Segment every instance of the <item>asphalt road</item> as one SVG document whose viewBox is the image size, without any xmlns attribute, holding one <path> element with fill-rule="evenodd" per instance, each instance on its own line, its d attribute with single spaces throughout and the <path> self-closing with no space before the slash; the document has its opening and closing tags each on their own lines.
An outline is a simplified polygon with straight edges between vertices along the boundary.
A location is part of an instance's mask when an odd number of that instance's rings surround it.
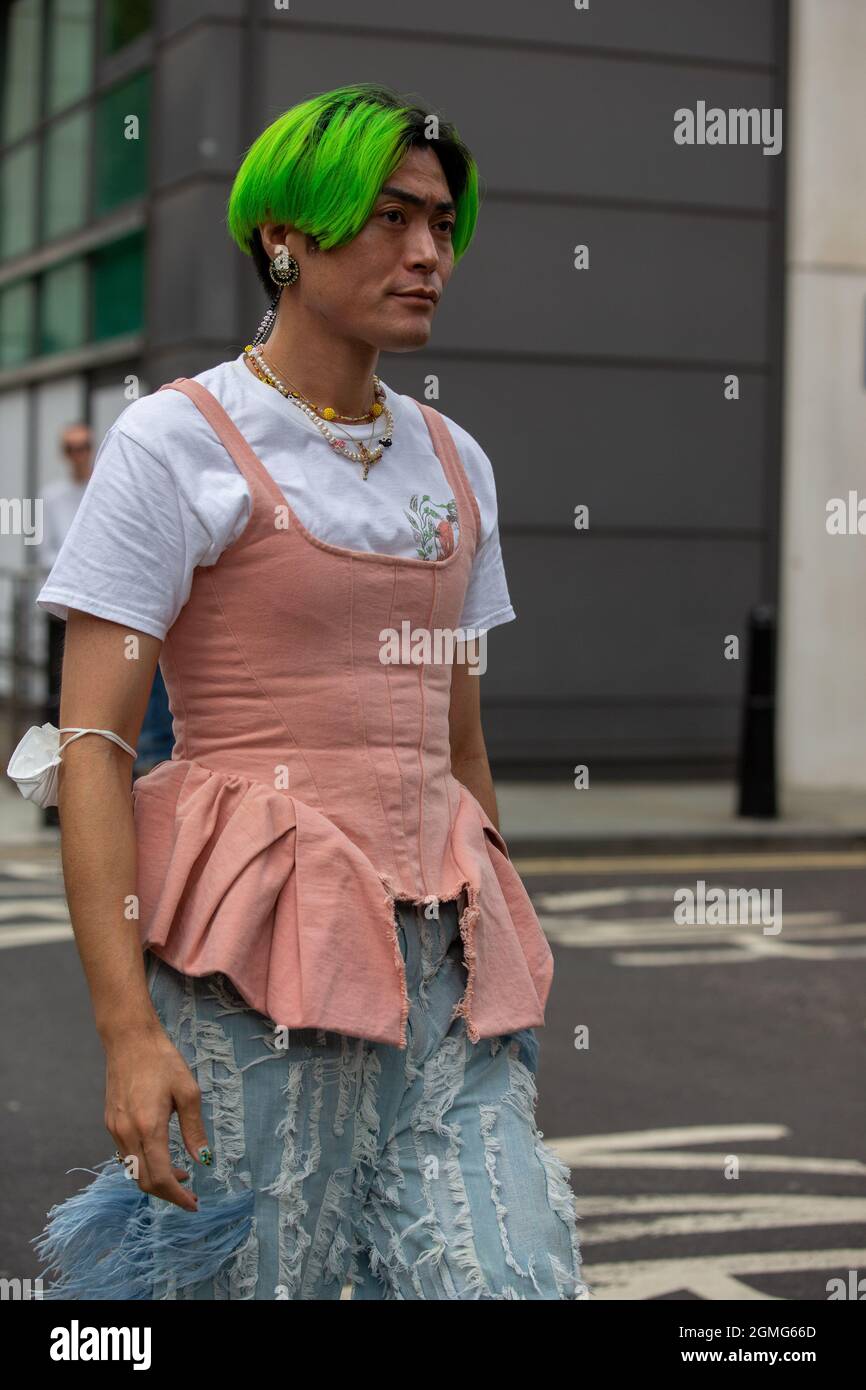
<svg viewBox="0 0 866 1390">
<path fill-rule="evenodd" d="M 538 1119 L 545 1138 L 571 1167 L 587 1278 L 598 1300 L 818 1300 L 866 1275 L 866 1092 L 864 1060 L 864 979 L 866 975 L 866 854 L 846 852 L 807 854 L 635 857 L 602 863 L 587 858 L 539 860 L 514 856 L 555 952 L 556 972 L 541 1042 Z M 48 1207 L 86 1184 L 88 1166 L 109 1156 L 114 1147 L 102 1124 L 104 1065 L 66 912 L 56 853 L 17 846 L 0 858 L 0 977 L 2 981 L 0 1275 L 25 1279 L 39 1272 L 29 1240 L 40 1231 Z M 725 891 L 726 921 L 675 922 L 676 895 L 699 884 Z M 763 917 L 748 916 L 728 890 L 766 889 Z"/>
</svg>

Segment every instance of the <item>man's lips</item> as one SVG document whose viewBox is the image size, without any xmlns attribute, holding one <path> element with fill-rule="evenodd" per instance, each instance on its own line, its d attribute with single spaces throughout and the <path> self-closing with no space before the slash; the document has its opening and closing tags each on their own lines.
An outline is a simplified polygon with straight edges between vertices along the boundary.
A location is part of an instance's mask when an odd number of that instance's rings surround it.
<svg viewBox="0 0 866 1390">
<path fill-rule="evenodd" d="M 392 292 L 397 297 L 403 298 L 411 302 L 422 303 L 433 305 L 438 297 L 433 291 L 419 290 L 414 291 Z"/>
</svg>

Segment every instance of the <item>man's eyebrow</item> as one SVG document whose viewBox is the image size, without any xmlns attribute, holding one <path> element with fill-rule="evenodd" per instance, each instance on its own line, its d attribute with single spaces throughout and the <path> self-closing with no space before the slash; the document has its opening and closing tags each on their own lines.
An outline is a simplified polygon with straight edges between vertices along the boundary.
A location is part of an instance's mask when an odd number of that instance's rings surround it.
<svg viewBox="0 0 866 1390">
<path fill-rule="evenodd" d="M 413 193 L 392 185 L 386 185 L 381 190 L 379 196 L 387 195 L 396 197 L 408 203 L 421 207 L 426 206 L 428 201 Z M 456 211 L 454 202 L 450 200 L 445 200 L 434 203 L 433 211 Z"/>
</svg>

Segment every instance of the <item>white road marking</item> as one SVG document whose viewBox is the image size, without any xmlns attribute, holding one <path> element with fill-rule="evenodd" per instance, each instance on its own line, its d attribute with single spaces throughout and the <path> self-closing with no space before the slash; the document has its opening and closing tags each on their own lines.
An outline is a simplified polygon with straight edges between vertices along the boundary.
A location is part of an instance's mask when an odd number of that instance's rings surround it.
<svg viewBox="0 0 866 1390">
<path fill-rule="evenodd" d="M 38 896 L 0 897 L 0 950 L 48 944 L 74 939 L 66 900 L 61 892 L 50 897 Z M 28 878 L 30 874 L 23 874 L 19 877 Z M 45 875 L 40 873 L 39 877 L 44 879 Z"/>
<path fill-rule="evenodd" d="M 549 1142 L 562 1161 L 571 1168 L 685 1168 L 723 1170 L 732 1151 L 737 1153 L 741 1171 L 776 1171 L 822 1173 L 836 1175 L 866 1175 L 866 1163 L 855 1159 L 815 1158 L 741 1151 L 737 1146 L 748 1143 L 763 1142 L 790 1137 L 789 1128 L 776 1124 L 744 1124 L 690 1126 L 563 1138 Z M 691 1151 L 683 1146 L 703 1144 L 724 1145 L 720 1151 L 712 1153 Z"/>
<path fill-rule="evenodd" d="M 840 1277 L 847 1280 L 849 1270 L 861 1269 L 866 1261 L 866 1248 L 843 1248 L 839 1249 L 780 1251 L 776 1250 L 702 1257 L 609 1263 L 590 1267 L 584 1264 L 583 1274 L 596 1299 L 641 1300 L 659 1298 L 681 1291 L 690 1293 L 703 1300 L 716 1301 L 763 1300 L 780 1301 L 780 1297 L 759 1291 L 745 1282 L 742 1276 L 803 1271 L 827 1271 L 828 1277 Z"/>
<path fill-rule="evenodd" d="M 655 1193 L 595 1195 L 575 1198 L 582 1252 L 592 1245 L 669 1237 L 700 1237 L 720 1233 L 866 1224 L 866 1198 L 786 1192 L 743 1193 L 738 1181 L 722 1177 L 731 1152 L 738 1154 L 741 1175 L 752 1172 L 811 1173 L 864 1176 L 866 1165 L 858 1160 L 745 1153 L 738 1147 L 744 1143 L 789 1138 L 790 1131 L 785 1125 L 748 1123 L 739 1125 L 702 1125 L 568 1137 L 546 1141 L 560 1159 L 573 1169 L 594 1169 L 606 1173 L 618 1168 L 637 1168 L 648 1175 L 653 1169 L 714 1170 L 718 1189 L 710 1193 Z M 594 1298 L 646 1300 L 683 1292 L 704 1300 L 778 1300 L 749 1286 L 746 1276 L 816 1270 L 847 1279 L 848 1271 L 866 1265 L 866 1249 L 845 1249 L 743 1252 L 655 1259 L 626 1259 L 595 1265 L 583 1259 L 583 1275 Z M 716 1153 L 690 1152 L 685 1146 L 711 1143 L 725 1146 Z M 579 1178 L 572 1184 L 579 1193 Z"/>
<path fill-rule="evenodd" d="M 54 925 L 35 925 L 0 929 L 0 949 L 45 944 L 74 939 L 72 926 Z"/>
<path fill-rule="evenodd" d="M 60 866 L 49 862 L 31 861 L 27 860 L 17 861 L 0 860 L 0 882 L 4 878 L 35 881 L 58 878 L 62 879 L 62 872 Z"/>
<path fill-rule="evenodd" d="M 711 965 L 753 964 L 763 959 L 840 960 L 866 958 L 866 923 L 842 923 L 836 911 L 785 912 L 779 934 L 764 933 L 760 921 L 729 924 L 678 924 L 673 921 L 674 894 L 681 885 L 668 884 L 538 893 L 533 898 L 543 930 L 551 942 L 570 948 L 594 949 L 640 947 L 611 952 L 611 964 L 636 968 Z M 664 917 L 635 915 L 629 918 L 591 915 L 595 911 L 626 904 L 668 903 L 672 911 Z M 683 948 L 656 950 L 646 949 L 654 946 Z"/>
<path fill-rule="evenodd" d="M 631 952 L 626 955 L 614 954 L 611 958 L 611 963 L 619 966 L 654 967 L 688 966 L 718 964 L 728 965 L 756 963 L 760 959 L 779 958 L 834 961 L 866 958 L 866 946 L 806 946 L 796 947 L 774 938 L 766 938 L 741 940 L 735 937 L 727 950 L 711 951 L 702 950 L 656 953 Z"/>
<path fill-rule="evenodd" d="M 595 1221 L 583 1237 L 586 1244 L 676 1236 L 701 1236 L 723 1232 L 827 1226 L 850 1227 L 855 1224 L 866 1225 L 866 1198 L 804 1194 L 739 1195 L 733 1192 L 729 1195 L 700 1195 L 668 1199 L 656 1198 L 659 1214 L 652 1219 L 645 1219 L 653 1209 L 649 1204 L 624 1205 L 619 1220 Z M 577 1203 L 582 1218 L 603 1214 L 589 1198 Z M 736 1182 L 728 1182 L 727 1187 L 736 1188 Z M 603 1209 L 611 1204 L 602 1202 Z"/>
<path fill-rule="evenodd" d="M 737 1141 L 742 1142 L 788 1138 L 791 1130 L 783 1124 L 748 1123 L 738 1125 L 698 1125 L 613 1132 L 559 1140 L 554 1142 L 571 1146 L 570 1152 L 599 1150 L 606 1154 L 618 1150 L 629 1150 L 672 1148 L 685 1143 L 699 1144 Z"/>
<path fill-rule="evenodd" d="M 618 919 L 581 917 L 559 917 L 539 914 L 539 919 L 546 933 L 564 944 L 586 946 L 626 944 L 630 942 L 681 943 L 685 941 L 720 941 L 729 940 L 748 930 L 775 944 L 787 931 L 802 937 L 814 935 L 817 928 L 822 928 L 821 936 L 846 935 L 857 937 L 866 934 L 866 923 L 838 923 L 838 913 L 805 913 L 785 912 L 782 922 L 782 929 L 777 936 L 763 935 L 760 922 L 729 924 L 675 924 L 671 917 Z"/>
<path fill-rule="evenodd" d="M 69 921 L 68 906 L 64 897 L 59 897 L 41 898 L 37 897 L 0 900 L 0 923 L 6 922 L 19 923 L 23 918 L 34 917 Z"/>
<path fill-rule="evenodd" d="M 673 895 L 679 885 L 650 885 L 646 886 L 620 886 L 600 889 L 536 892 L 533 896 L 533 901 L 536 906 L 552 912 L 563 912 L 635 902 L 648 902 L 665 901 L 673 904 Z"/>
<path fill-rule="evenodd" d="M 558 1145 L 555 1150 L 572 1169 L 587 1168 L 657 1170 L 708 1170 L 721 1175 L 729 1162 L 731 1150 L 699 1154 L 672 1151 L 656 1154 L 637 1153 L 581 1154 L 570 1156 L 569 1141 L 563 1141 L 564 1149 Z M 866 1165 L 857 1160 L 838 1160 L 822 1158 L 790 1157 L 737 1151 L 740 1173 L 785 1172 L 861 1176 L 866 1175 Z"/>
</svg>

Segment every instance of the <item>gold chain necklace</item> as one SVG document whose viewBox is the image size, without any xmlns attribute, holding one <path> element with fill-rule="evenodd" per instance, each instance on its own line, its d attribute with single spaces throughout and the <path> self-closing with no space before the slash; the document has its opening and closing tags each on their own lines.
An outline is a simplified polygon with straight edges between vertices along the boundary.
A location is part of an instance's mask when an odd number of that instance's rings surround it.
<svg viewBox="0 0 866 1390">
<path fill-rule="evenodd" d="M 384 398 L 384 390 L 374 373 L 374 401 L 369 411 L 359 416 L 349 416 L 339 413 L 331 406 L 319 407 L 309 398 L 304 395 L 289 378 L 283 378 L 291 389 L 293 396 L 310 406 L 322 419 L 344 423 L 356 423 L 360 424 L 373 422 L 384 412 L 381 402 Z"/>
<path fill-rule="evenodd" d="M 371 451 L 364 443 L 359 443 L 359 452 L 348 449 L 344 439 L 337 438 L 312 405 L 298 394 L 294 393 L 276 373 L 264 357 L 262 346 L 249 344 L 244 351 L 244 355 L 251 364 L 257 376 L 276 389 L 309 418 L 333 449 L 349 460 L 363 465 L 363 480 L 367 480 L 370 467 L 382 457 L 384 448 L 390 447 L 393 441 L 394 421 L 392 413 L 384 402 L 384 391 L 378 378 L 374 376 L 375 387 L 382 401 L 379 412 L 374 416 L 370 439 L 372 441 L 377 414 L 385 413 L 387 430 L 375 449 Z"/>
</svg>

